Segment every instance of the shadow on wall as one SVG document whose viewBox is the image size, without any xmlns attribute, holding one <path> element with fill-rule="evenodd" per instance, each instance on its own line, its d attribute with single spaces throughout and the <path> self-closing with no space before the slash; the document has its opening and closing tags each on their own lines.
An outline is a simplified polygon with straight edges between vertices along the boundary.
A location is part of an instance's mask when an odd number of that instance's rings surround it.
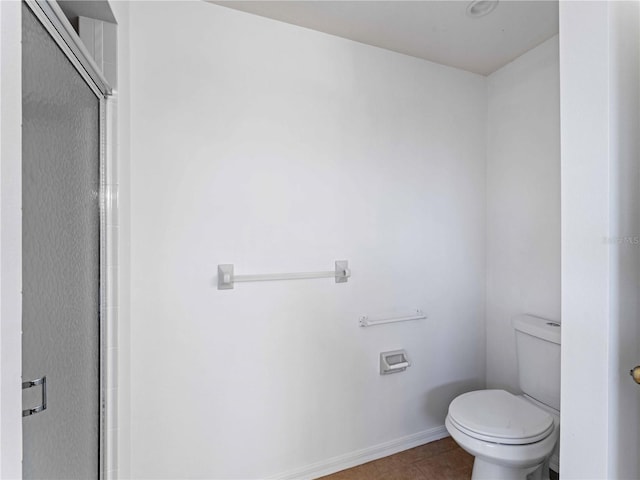
<svg viewBox="0 0 640 480">
<path fill-rule="evenodd" d="M 463 393 L 486 388 L 476 379 L 472 378 L 455 382 L 444 384 L 429 390 L 426 396 L 426 409 L 430 418 L 436 419 L 443 424 L 448 411 L 448 407 L 452 400 Z"/>
</svg>

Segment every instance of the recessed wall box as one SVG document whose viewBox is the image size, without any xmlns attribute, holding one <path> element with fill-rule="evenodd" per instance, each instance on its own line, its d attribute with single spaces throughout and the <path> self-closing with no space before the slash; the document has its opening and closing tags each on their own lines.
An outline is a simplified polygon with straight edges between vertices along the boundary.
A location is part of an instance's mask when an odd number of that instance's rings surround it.
<svg viewBox="0 0 640 480">
<path fill-rule="evenodd" d="M 380 374 L 383 375 L 405 371 L 411 364 L 408 356 L 406 350 L 396 350 L 394 351 L 384 352 L 380 353 Z"/>
</svg>

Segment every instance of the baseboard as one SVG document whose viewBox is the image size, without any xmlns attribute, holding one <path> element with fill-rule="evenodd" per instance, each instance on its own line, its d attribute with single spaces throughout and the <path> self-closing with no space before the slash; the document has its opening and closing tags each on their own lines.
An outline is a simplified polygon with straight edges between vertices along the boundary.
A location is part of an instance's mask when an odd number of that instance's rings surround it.
<svg viewBox="0 0 640 480">
<path fill-rule="evenodd" d="M 327 475 L 396 453 L 427 443 L 447 437 L 449 434 L 444 426 L 440 426 L 377 445 L 331 458 L 290 471 L 270 477 L 270 479 L 285 480 L 311 480 L 322 476 Z"/>
</svg>

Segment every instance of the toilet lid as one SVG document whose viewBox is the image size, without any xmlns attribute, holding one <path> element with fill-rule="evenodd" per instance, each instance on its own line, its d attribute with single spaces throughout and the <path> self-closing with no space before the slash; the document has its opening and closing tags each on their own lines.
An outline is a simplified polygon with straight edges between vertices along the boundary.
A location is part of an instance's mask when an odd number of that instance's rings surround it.
<svg viewBox="0 0 640 480">
<path fill-rule="evenodd" d="M 481 390 L 467 393 L 459 396 L 452 401 L 449 407 L 449 418 L 455 426 L 465 433 L 475 438 L 495 443 L 508 444 L 524 444 L 537 442 L 545 438 L 553 431 L 554 425 L 553 416 L 523 399 L 503 390 Z"/>
</svg>

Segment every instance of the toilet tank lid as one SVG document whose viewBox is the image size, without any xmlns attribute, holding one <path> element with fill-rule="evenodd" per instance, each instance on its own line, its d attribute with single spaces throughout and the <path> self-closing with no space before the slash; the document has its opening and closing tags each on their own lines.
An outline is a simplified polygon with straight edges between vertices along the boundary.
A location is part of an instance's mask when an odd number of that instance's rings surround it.
<svg viewBox="0 0 640 480">
<path fill-rule="evenodd" d="M 527 314 L 523 314 L 513 318 L 513 325 L 516 330 L 553 343 L 560 344 L 561 342 L 561 330 L 560 323 L 555 321 Z"/>
</svg>

